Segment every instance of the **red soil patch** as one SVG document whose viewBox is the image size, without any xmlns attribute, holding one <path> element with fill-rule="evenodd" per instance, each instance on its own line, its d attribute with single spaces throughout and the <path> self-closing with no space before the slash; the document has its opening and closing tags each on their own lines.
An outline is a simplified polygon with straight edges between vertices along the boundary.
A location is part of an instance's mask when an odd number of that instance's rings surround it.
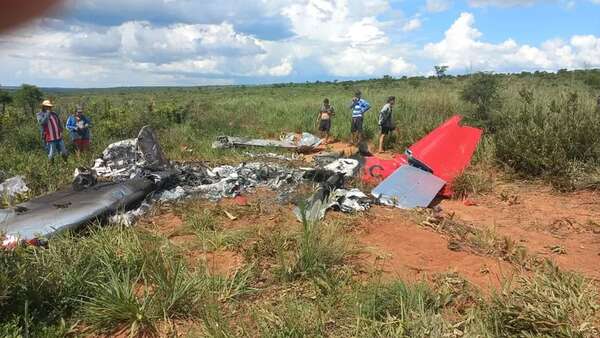
<svg viewBox="0 0 600 338">
<path fill-rule="evenodd" d="M 466 206 L 461 201 L 447 200 L 441 203 L 442 208 L 459 219 L 480 228 L 488 227 L 494 229 L 497 233 L 511 238 L 527 248 L 532 253 L 551 259 L 564 269 L 580 272 L 590 278 L 600 280 L 600 210 L 600 194 L 592 192 L 581 192 L 570 194 L 555 194 L 548 188 L 526 186 L 524 187 L 512 187 L 517 203 L 509 203 L 497 196 L 485 196 L 476 198 L 477 206 Z M 558 246 L 565 250 L 565 254 L 554 253 L 551 249 Z"/>
<path fill-rule="evenodd" d="M 182 219 L 178 216 L 170 212 L 167 212 L 154 217 L 142 223 L 144 227 L 159 233 L 167 237 L 171 237 L 172 235 L 177 233 L 183 227 L 183 223 Z"/>
<path fill-rule="evenodd" d="M 196 264 L 203 263 L 211 274 L 220 275 L 225 277 L 233 275 L 238 269 L 242 268 L 244 261 L 243 257 L 237 253 L 231 251 L 221 250 L 216 252 L 206 253 L 202 253 L 194 257 Z"/>
<path fill-rule="evenodd" d="M 365 259 L 367 263 L 372 264 L 373 268 L 382 270 L 386 276 L 397 277 L 407 280 L 430 280 L 438 274 L 450 272 L 456 272 L 475 285 L 483 289 L 497 288 L 501 285 L 501 281 L 512 276 L 515 272 L 511 265 L 498 259 L 474 254 L 469 252 L 448 250 L 448 240 L 441 235 L 423 228 L 410 219 L 406 211 L 375 206 L 361 224 L 359 228 L 365 232 L 359 235 L 359 242 L 366 246 L 369 253 Z"/>
</svg>

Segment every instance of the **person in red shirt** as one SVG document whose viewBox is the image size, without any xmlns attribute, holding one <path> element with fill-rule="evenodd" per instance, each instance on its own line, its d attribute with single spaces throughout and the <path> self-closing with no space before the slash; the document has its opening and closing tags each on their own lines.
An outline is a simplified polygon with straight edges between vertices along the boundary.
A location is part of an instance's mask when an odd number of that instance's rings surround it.
<svg viewBox="0 0 600 338">
<path fill-rule="evenodd" d="M 52 109 L 53 105 L 48 99 L 42 102 L 42 111 L 37 113 L 37 120 L 40 126 L 42 132 L 42 136 L 45 143 L 48 154 L 48 157 L 51 161 L 56 155 L 61 154 L 66 161 L 68 154 L 63 140 L 62 131 L 63 131 L 62 124 L 59 117 Z"/>
</svg>

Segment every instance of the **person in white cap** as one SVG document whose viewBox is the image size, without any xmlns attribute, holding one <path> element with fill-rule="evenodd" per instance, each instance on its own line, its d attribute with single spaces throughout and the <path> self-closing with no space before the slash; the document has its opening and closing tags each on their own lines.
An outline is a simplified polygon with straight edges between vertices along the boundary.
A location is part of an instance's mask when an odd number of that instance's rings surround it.
<svg viewBox="0 0 600 338">
<path fill-rule="evenodd" d="M 75 114 L 69 116 L 66 125 L 66 129 L 70 132 L 70 136 L 73 143 L 77 152 L 77 156 L 79 156 L 79 153 L 85 151 L 89 148 L 90 142 L 90 134 L 91 121 L 88 117 L 84 115 L 82 107 L 78 105 L 76 108 Z"/>
<path fill-rule="evenodd" d="M 62 124 L 59 117 L 52 109 L 53 106 L 50 100 L 44 100 L 42 104 L 42 111 L 37 113 L 37 120 L 42 131 L 42 136 L 46 145 L 46 149 L 48 153 L 48 157 L 51 161 L 56 155 L 61 154 L 66 161 L 67 156 L 68 156 L 62 135 Z"/>
</svg>

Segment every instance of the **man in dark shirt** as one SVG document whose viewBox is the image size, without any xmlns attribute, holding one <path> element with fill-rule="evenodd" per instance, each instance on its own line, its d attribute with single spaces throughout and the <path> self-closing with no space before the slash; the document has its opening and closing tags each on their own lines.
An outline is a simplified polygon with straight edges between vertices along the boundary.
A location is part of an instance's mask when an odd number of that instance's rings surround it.
<svg viewBox="0 0 600 338">
<path fill-rule="evenodd" d="M 393 106 L 395 105 L 396 99 L 394 96 L 390 96 L 387 101 L 387 102 L 383 107 L 380 112 L 379 117 L 379 124 L 381 131 L 379 139 L 379 147 L 378 152 L 384 152 L 384 146 L 385 136 L 390 134 L 395 130 L 395 126 L 393 120 Z"/>
</svg>

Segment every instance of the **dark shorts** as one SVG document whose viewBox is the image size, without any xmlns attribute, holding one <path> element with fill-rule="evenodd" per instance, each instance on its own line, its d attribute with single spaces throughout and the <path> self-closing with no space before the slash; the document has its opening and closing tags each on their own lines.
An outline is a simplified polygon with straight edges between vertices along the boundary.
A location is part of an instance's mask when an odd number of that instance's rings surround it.
<svg viewBox="0 0 600 338">
<path fill-rule="evenodd" d="M 331 128 L 331 120 L 321 120 L 319 126 L 319 131 L 324 132 L 329 132 Z"/>
<path fill-rule="evenodd" d="M 362 132 L 363 130 L 363 118 L 361 117 L 355 117 L 357 118 L 352 118 L 351 131 L 353 133 L 358 132 Z"/>
<path fill-rule="evenodd" d="M 391 133 L 395 130 L 395 127 L 383 126 L 381 126 L 381 134 L 387 135 Z"/>
</svg>

